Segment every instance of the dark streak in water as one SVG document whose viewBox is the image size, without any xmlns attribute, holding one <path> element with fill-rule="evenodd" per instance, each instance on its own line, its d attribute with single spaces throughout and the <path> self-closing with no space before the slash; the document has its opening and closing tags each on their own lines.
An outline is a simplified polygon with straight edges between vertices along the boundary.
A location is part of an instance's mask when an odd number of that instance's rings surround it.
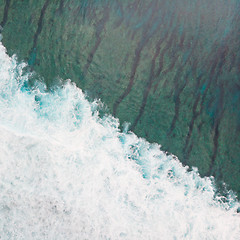
<svg viewBox="0 0 240 240">
<path fill-rule="evenodd" d="M 218 78 L 221 73 L 228 51 L 228 48 L 225 46 L 218 46 L 220 47 L 216 48 L 216 53 L 211 55 L 213 56 L 212 60 L 210 60 L 211 64 L 208 65 L 212 67 L 210 69 L 210 77 L 202 97 L 202 101 L 201 101 L 199 114 L 201 114 L 203 110 L 206 96 L 211 84 L 212 84 L 213 81 L 217 86 L 218 80 Z M 224 109 L 223 110 L 224 94 L 224 88 L 222 83 L 220 86 L 220 95 L 219 100 L 220 102 L 216 114 L 215 112 L 214 120 L 214 124 L 213 129 L 214 133 L 213 140 L 213 152 L 209 168 L 207 175 L 216 175 L 213 171 L 213 169 L 217 155 L 218 149 L 218 141 L 220 133 L 219 132 L 219 127 L 221 119 L 223 115 Z M 198 128 L 202 126 L 203 122 L 201 122 Z M 210 102 L 212 102 L 214 98 L 211 98 Z"/>
<path fill-rule="evenodd" d="M 200 111 L 196 111 L 200 98 L 200 91 L 198 91 L 196 99 L 195 99 L 192 112 L 193 112 L 192 118 L 189 125 L 189 130 L 186 139 L 185 144 L 183 150 L 183 151 L 185 154 L 184 160 L 187 161 L 189 157 L 189 155 L 191 151 L 190 147 L 189 149 L 188 147 L 190 139 L 191 138 L 194 125 L 197 118 L 200 114 Z M 202 77 L 202 75 L 200 75 L 197 79 L 197 83 L 196 90 L 198 89 L 200 84 L 200 80 Z"/>
<path fill-rule="evenodd" d="M 175 30 L 177 29 L 174 29 L 169 39 L 170 40 L 167 40 L 167 43 L 165 47 L 162 51 L 160 55 L 159 64 L 159 68 L 156 74 L 157 76 L 162 72 L 163 64 L 164 56 L 167 51 L 168 51 L 172 44 L 174 40 L 175 34 Z M 154 94 L 155 92 L 156 91 L 161 79 L 155 84 L 154 89 Z M 177 59 L 174 59 L 173 62 L 176 62 Z M 163 72 L 167 73 L 168 69 L 167 70 Z M 166 36 L 166 38 L 168 37 L 168 33 Z"/>
<path fill-rule="evenodd" d="M 220 97 L 219 112 L 217 118 L 215 122 L 214 131 L 214 136 L 213 140 L 214 144 L 213 149 L 213 154 L 211 158 L 210 166 L 209 168 L 208 175 L 214 174 L 213 169 L 213 167 L 215 163 L 215 161 L 217 154 L 219 146 L 219 134 L 220 136 L 219 128 L 220 122 L 224 112 L 223 106 L 224 92 L 224 88 L 221 84 L 220 93 Z"/>
<path fill-rule="evenodd" d="M 63 13 L 64 1 L 65 0 L 61 0 L 59 4 L 59 9 L 58 7 L 57 11 L 62 14 Z"/>
<path fill-rule="evenodd" d="M 219 132 L 219 128 L 220 122 L 224 112 L 223 101 L 224 103 L 224 87 L 222 83 L 220 86 L 220 91 L 219 104 L 216 115 L 217 115 L 215 120 L 214 118 L 214 132 L 213 143 L 214 141 L 213 152 L 209 168 L 208 175 L 215 174 L 213 171 L 213 169 L 219 146 L 219 141 L 218 141 L 220 133 Z M 220 62 L 218 66 L 219 70 L 218 68 L 217 78 L 220 73 L 224 62 L 227 50 L 225 48 L 222 53 L 220 58 Z"/>
<path fill-rule="evenodd" d="M 175 127 L 176 122 L 178 118 L 180 105 L 181 101 L 180 100 L 180 96 L 185 87 L 186 86 L 189 79 L 187 75 L 185 78 L 187 80 L 185 80 L 183 85 L 180 87 L 179 88 L 179 83 L 180 79 L 179 76 L 188 60 L 189 60 L 191 54 L 189 54 L 188 58 L 186 60 L 182 66 L 180 67 L 175 76 L 174 83 L 175 81 L 175 91 L 174 95 L 175 109 L 175 114 L 171 123 L 171 125 L 167 135 L 170 135 Z M 196 43 L 193 47 L 191 52 L 192 54 L 192 52 L 195 47 L 197 43 L 197 40 Z M 190 70 L 187 74 L 188 75 L 190 74 Z"/>
<path fill-rule="evenodd" d="M 131 72 L 129 83 L 126 89 L 123 93 L 117 100 L 114 104 L 113 109 L 113 114 L 116 115 L 116 111 L 118 106 L 121 102 L 129 93 L 130 92 L 133 85 L 136 71 L 138 64 L 140 60 L 140 58 L 141 52 L 144 46 L 145 45 L 141 44 L 141 40 L 138 44 L 138 46 L 135 51 L 135 55 L 134 62 L 132 67 Z"/>
<path fill-rule="evenodd" d="M 40 18 L 39 18 L 37 30 L 35 34 L 34 33 L 34 38 L 32 50 L 35 48 L 36 48 L 37 42 L 38 37 L 42 30 L 43 24 L 43 20 L 45 13 L 46 10 L 49 4 L 50 0 L 46 0 L 44 4 L 42 9 L 41 10 Z"/>
<path fill-rule="evenodd" d="M 123 7 L 121 1 L 117 0 L 116 0 L 117 8 L 118 6 L 121 16 L 117 20 L 114 25 L 115 28 L 118 28 L 120 26 L 124 19 L 123 11 Z"/>
<path fill-rule="evenodd" d="M 1 27 L 5 27 L 3 26 L 5 25 L 7 21 L 9 8 L 11 0 L 5 0 L 4 14 L 3 17 L 1 24 L 0 22 Z"/>
<path fill-rule="evenodd" d="M 188 77 L 185 78 L 187 79 L 184 83 L 180 88 L 178 85 L 178 81 L 176 81 L 177 85 L 174 86 L 176 86 L 175 90 L 176 89 L 174 98 L 175 106 L 175 114 L 171 123 L 170 129 L 169 130 L 167 134 L 168 135 L 170 135 L 175 127 L 175 125 L 179 115 L 179 110 L 181 101 L 180 100 L 180 96 L 186 85 L 187 85 Z M 178 71 L 175 78 L 178 76 L 179 72 L 180 71 Z"/>
<path fill-rule="evenodd" d="M 153 31 L 150 30 L 152 30 L 151 27 L 153 21 L 154 23 L 154 15 L 158 14 L 157 13 L 155 10 L 155 5 L 151 6 L 152 10 L 152 14 L 151 17 L 144 27 L 143 30 L 143 34 L 141 39 L 138 43 L 137 47 L 135 50 L 135 56 L 134 58 L 130 76 L 129 83 L 127 87 L 120 97 L 118 98 L 114 104 L 113 109 L 113 114 L 116 115 L 117 109 L 119 105 L 122 101 L 130 92 L 134 83 L 134 80 L 137 68 L 140 61 L 141 56 L 141 52 L 148 42 L 153 34 L 156 32 L 159 26 Z M 150 3 L 153 4 L 153 3 L 154 2 Z M 150 4 L 149 7 L 150 9 Z"/>
<path fill-rule="evenodd" d="M 109 17 L 109 13 L 110 9 L 108 8 L 106 9 L 105 9 L 103 18 L 97 23 L 96 30 L 96 42 L 94 46 L 90 52 L 87 59 L 87 62 L 84 68 L 84 74 L 86 75 L 90 65 L 92 63 L 94 55 L 96 52 L 102 40 L 101 35 L 102 32 Z"/>
<path fill-rule="evenodd" d="M 133 131 L 136 126 L 144 111 L 146 104 L 148 96 L 149 93 L 152 86 L 152 85 L 154 78 L 155 63 L 156 59 L 158 56 L 160 52 L 160 47 L 164 39 L 161 39 L 157 44 L 156 51 L 154 56 L 152 60 L 150 74 L 149 79 L 147 85 L 144 90 L 143 98 L 142 102 L 138 115 L 135 120 L 131 128 Z"/>
<path fill-rule="evenodd" d="M 174 82 L 176 87 L 175 88 L 174 98 L 175 104 L 175 114 L 172 121 L 170 128 L 167 134 L 168 135 L 170 135 L 175 127 L 176 122 L 178 118 L 180 105 L 180 96 L 183 90 L 187 84 L 188 78 L 188 76 L 183 85 L 179 90 L 178 87 L 180 78 L 178 76 L 182 71 L 197 47 L 199 39 L 199 35 L 201 31 L 202 25 L 201 21 L 198 26 L 196 26 L 198 30 L 194 38 L 193 40 L 192 38 L 193 43 L 189 42 L 186 44 L 188 44 L 189 52 L 187 58 L 185 59 L 183 63 L 178 70 L 175 76 Z M 180 47 L 182 46 L 184 41 L 185 35 L 185 33 L 183 33 L 180 39 Z M 194 68 L 189 71 L 195 71 L 195 68 L 193 67 Z M 174 63 L 173 67 L 175 65 Z"/>
<path fill-rule="evenodd" d="M 210 164 L 209 171 L 207 175 L 213 174 L 212 173 L 212 172 L 215 160 L 217 155 L 218 147 L 219 130 L 219 121 L 217 121 L 214 131 L 214 140 L 213 138 L 214 143 L 213 150 L 213 155 L 212 155 Z"/>
</svg>

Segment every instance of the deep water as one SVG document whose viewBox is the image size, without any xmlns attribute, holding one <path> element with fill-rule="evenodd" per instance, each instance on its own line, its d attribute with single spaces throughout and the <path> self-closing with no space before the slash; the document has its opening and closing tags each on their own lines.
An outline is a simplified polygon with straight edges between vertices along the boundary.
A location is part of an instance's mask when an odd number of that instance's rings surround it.
<svg viewBox="0 0 240 240">
<path fill-rule="evenodd" d="M 99 117 L 98 113 L 101 109 L 103 104 L 99 101 L 89 102 L 82 91 L 69 81 L 51 91 L 47 91 L 43 83 L 36 81 L 34 86 L 30 87 L 29 82 L 34 76 L 23 71 L 26 64 L 17 62 L 16 57 L 9 57 L 4 46 L 0 43 L 0 239 L 113 239 L 165 239 L 239 239 L 240 233 L 240 216 L 237 212 L 239 204 L 232 195 L 227 198 L 216 195 L 213 178 L 201 178 L 196 169 L 190 171 L 180 163 L 178 159 L 161 151 L 158 144 L 149 144 L 146 140 L 139 138 L 131 132 L 119 130 L 119 121 L 111 116 Z"/>
</svg>

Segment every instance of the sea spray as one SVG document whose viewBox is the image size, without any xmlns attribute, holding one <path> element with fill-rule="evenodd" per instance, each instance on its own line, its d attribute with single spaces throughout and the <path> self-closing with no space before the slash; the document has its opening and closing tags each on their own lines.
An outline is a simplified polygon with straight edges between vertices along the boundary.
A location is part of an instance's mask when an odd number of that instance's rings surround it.
<svg viewBox="0 0 240 240">
<path fill-rule="evenodd" d="M 215 197 L 215 190 L 211 178 L 200 178 L 196 168 L 189 172 L 187 167 L 183 167 L 179 160 L 162 152 L 159 145 L 149 143 L 145 140 L 137 137 L 134 133 L 119 130 L 119 121 L 111 116 L 98 117 L 99 101 L 91 102 L 87 101 L 82 91 L 69 81 L 51 91 L 46 91 L 44 84 L 36 81 L 34 86 L 29 86 L 28 80 L 32 77 L 30 73 L 23 73 L 24 63 L 17 63 L 16 58 L 8 56 L 4 47 L 0 43 L 0 206 L 0 239 L 138 239 L 237 239 L 240 235 L 240 217 L 237 211 L 239 203 L 230 197 L 225 202 L 223 197 Z"/>
</svg>

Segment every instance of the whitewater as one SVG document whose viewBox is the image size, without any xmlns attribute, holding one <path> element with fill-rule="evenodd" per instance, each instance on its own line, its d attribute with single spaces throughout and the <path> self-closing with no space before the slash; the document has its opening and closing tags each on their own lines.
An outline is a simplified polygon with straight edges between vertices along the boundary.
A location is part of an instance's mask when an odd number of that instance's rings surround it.
<svg viewBox="0 0 240 240">
<path fill-rule="evenodd" d="M 100 117 L 99 112 L 104 106 L 99 100 L 89 102 L 83 92 L 73 84 L 70 80 L 49 91 L 44 84 L 36 80 L 34 86 L 30 86 L 29 81 L 36 75 L 23 71 L 27 64 L 18 62 L 15 56 L 9 57 L 4 46 L 0 42 L 0 239 L 49 239 L 53 240 L 70 239 L 128 239 L 132 240 L 149 239 L 217 239 L 239 239 L 240 233 L 240 214 L 236 212 L 240 203 L 230 195 L 226 198 L 217 195 L 212 178 L 200 178 L 196 168 L 189 172 L 187 167 L 183 167 L 178 159 L 161 151 L 159 144 L 151 144 L 126 129 L 120 132 L 118 119 L 108 115 Z"/>
</svg>

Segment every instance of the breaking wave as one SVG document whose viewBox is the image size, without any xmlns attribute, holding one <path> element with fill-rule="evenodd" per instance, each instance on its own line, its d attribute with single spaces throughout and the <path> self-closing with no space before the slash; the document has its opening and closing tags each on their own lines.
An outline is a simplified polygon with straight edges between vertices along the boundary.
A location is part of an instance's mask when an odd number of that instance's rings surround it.
<svg viewBox="0 0 240 240">
<path fill-rule="evenodd" d="M 0 239 L 132 239 L 218 239 L 237 239 L 240 235 L 240 217 L 237 211 L 239 204 L 236 200 L 215 195 L 215 189 L 211 178 L 201 178 L 196 169 L 189 171 L 187 167 L 183 167 L 179 160 L 162 152 L 159 145 L 150 143 L 131 132 L 119 130 L 119 121 L 111 115 L 100 117 L 98 112 L 101 107 L 101 101 L 89 102 L 81 90 L 69 81 L 51 91 L 46 91 L 45 85 L 37 81 L 32 88 L 29 84 L 29 79 L 33 77 L 30 73 L 23 73 L 23 69 L 27 64 L 17 62 L 15 56 L 9 58 L 4 47 L 0 42 L 0 205 Z"/>
</svg>

